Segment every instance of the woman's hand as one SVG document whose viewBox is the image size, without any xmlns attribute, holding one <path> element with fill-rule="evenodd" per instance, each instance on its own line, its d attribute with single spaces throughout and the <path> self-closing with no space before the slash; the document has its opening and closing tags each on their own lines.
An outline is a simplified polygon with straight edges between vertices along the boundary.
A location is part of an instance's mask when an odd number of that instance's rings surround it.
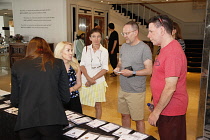
<svg viewBox="0 0 210 140">
<path fill-rule="evenodd" d="M 90 87 L 92 85 L 87 81 L 85 84 L 86 87 Z"/>
<path fill-rule="evenodd" d="M 74 87 L 71 87 L 70 89 L 69 87 L 70 93 L 74 91 L 76 91 Z"/>
<path fill-rule="evenodd" d="M 90 87 L 90 86 L 95 84 L 96 82 L 97 81 L 93 78 L 88 78 L 86 83 L 85 84 L 86 87 Z"/>
<path fill-rule="evenodd" d="M 96 82 L 97 81 L 93 78 L 89 78 L 88 80 L 89 84 L 94 85 Z"/>
</svg>

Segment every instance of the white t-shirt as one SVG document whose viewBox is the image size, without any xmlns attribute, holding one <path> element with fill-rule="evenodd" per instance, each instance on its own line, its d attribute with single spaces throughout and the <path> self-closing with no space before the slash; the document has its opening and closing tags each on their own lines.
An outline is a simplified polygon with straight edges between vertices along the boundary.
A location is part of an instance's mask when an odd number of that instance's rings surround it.
<svg viewBox="0 0 210 140">
<path fill-rule="evenodd" d="M 80 66 L 85 66 L 86 69 L 89 76 L 92 77 L 94 76 L 103 69 L 107 70 L 108 72 L 108 53 L 107 49 L 100 45 L 100 48 L 95 52 L 93 51 L 92 46 L 93 45 L 88 45 L 90 46 L 84 47 L 82 54 L 81 63 L 80 61 Z M 96 80 L 96 84 L 98 84 L 104 81 L 105 81 L 105 77 L 103 76 Z M 84 85 L 87 81 L 86 77 L 82 74 L 82 82 Z"/>
</svg>

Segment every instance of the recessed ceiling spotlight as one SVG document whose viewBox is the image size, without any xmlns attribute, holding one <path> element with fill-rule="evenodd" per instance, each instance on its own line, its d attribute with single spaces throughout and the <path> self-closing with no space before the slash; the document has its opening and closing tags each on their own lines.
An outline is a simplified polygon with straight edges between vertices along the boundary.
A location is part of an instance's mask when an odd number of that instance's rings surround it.
<svg viewBox="0 0 210 140">
<path fill-rule="evenodd" d="M 102 0 L 101 2 L 103 2 Z"/>
</svg>

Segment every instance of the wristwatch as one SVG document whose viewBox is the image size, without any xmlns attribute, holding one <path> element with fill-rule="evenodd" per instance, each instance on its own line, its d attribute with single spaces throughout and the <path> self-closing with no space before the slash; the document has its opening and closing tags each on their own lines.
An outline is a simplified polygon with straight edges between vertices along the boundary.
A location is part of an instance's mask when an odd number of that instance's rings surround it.
<svg viewBox="0 0 210 140">
<path fill-rule="evenodd" d="M 133 76 L 136 76 L 136 71 L 133 71 Z"/>
</svg>

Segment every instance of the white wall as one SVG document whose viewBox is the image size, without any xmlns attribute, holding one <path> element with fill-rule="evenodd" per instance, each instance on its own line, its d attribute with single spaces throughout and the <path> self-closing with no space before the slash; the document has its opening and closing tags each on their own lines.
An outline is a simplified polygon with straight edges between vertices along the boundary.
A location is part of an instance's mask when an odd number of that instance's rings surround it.
<svg viewBox="0 0 210 140">
<path fill-rule="evenodd" d="M 103 11 L 104 13 L 105 14 L 101 16 L 104 17 L 105 21 L 106 24 L 107 23 L 106 18 L 106 13 L 108 13 L 110 8 L 110 5 L 106 4 L 102 4 L 94 2 L 92 2 L 84 0 L 67 0 L 67 20 L 68 26 L 67 24 L 68 28 L 67 26 L 68 32 L 68 41 L 73 42 L 74 37 L 72 35 L 73 30 L 72 26 L 73 28 L 72 21 L 73 23 L 72 15 L 73 17 L 71 8 L 74 7 L 76 8 L 76 14 L 77 12 L 76 19 L 76 32 L 78 29 L 78 14 L 88 15 L 92 16 L 92 23 L 92 27 L 94 27 L 94 18 L 93 18 L 94 16 L 98 16 L 99 15 L 95 15 L 94 12 L 95 10 L 99 11 Z M 84 9 L 90 9 L 91 11 L 92 12 L 83 13 L 79 13 L 79 7 L 84 7 Z M 107 33 L 106 34 L 107 25 L 105 24 L 104 27 L 105 30 L 104 31 L 105 36 Z"/>
<path fill-rule="evenodd" d="M 205 15 L 206 9 L 193 9 L 193 3 L 191 2 L 184 2 L 180 3 L 176 3 L 160 4 L 150 4 L 153 6 L 164 11 L 173 16 L 178 18 L 178 19 L 183 21 L 184 22 L 204 22 L 205 18 Z"/>
<path fill-rule="evenodd" d="M 4 20 L 3 16 L 0 16 L 0 34 L 4 37 L 5 34 L 3 29 L 2 31 L 2 27 L 4 27 Z"/>
<path fill-rule="evenodd" d="M 148 7 L 162 14 L 166 14 L 176 22 L 178 23 L 182 31 L 183 38 L 186 39 L 203 39 L 204 33 L 204 22 L 206 9 L 193 9 L 193 3 L 191 2 L 182 2 L 180 3 L 172 3 L 152 4 L 144 4 Z M 157 15 L 157 13 L 151 11 L 146 8 L 144 10 L 144 7 L 140 5 L 136 5 L 134 4 L 132 5 L 124 5 L 123 7 L 127 8 L 127 6 L 129 10 L 134 12 L 135 14 L 145 18 L 147 20 L 153 16 Z M 144 12 L 145 10 L 145 14 L 143 14 Z M 132 9 L 133 7 L 133 11 Z"/>
<path fill-rule="evenodd" d="M 14 30 L 15 34 L 20 34 L 26 36 L 25 38 L 29 38 L 30 39 L 35 36 L 43 37 L 47 42 L 52 43 L 58 43 L 58 42 L 67 40 L 67 36 L 66 7 L 66 0 L 13 0 L 13 12 L 14 26 Z"/>
<path fill-rule="evenodd" d="M 193 9 L 193 3 L 191 2 L 187 2 L 183 3 L 174 3 L 162 4 L 158 4 L 146 5 L 153 9 L 157 11 L 159 10 L 161 14 L 166 14 L 176 22 L 178 23 L 182 31 L 183 38 L 186 39 L 203 39 L 204 35 L 204 21 L 206 14 L 206 9 Z M 174 12 L 175 11 L 177 12 Z"/>
<path fill-rule="evenodd" d="M 0 9 L 10 9 L 11 11 L 12 7 L 12 0 L 0 0 Z"/>
<path fill-rule="evenodd" d="M 119 43 L 121 46 L 124 42 L 125 44 L 125 40 L 124 38 L 121 34 L 121 33 L 123 29 L 123 27 L 127 22 L 132 21 L 128 18 L 127 18 L 119 13 L 114 11 L 115 10 L 111 10 L 110 8 L 109 15 L 110 13 L 109 21 L 110 23 L 114 23 L 115 25 L 115 29 L 118 33 L 119 37 Z M 147 37 L 148 30 L 143 26 L 140 26 L 139 33 L 139 38 L 144 41 L 148 41 L 149 39 Z"/>
</svg>

